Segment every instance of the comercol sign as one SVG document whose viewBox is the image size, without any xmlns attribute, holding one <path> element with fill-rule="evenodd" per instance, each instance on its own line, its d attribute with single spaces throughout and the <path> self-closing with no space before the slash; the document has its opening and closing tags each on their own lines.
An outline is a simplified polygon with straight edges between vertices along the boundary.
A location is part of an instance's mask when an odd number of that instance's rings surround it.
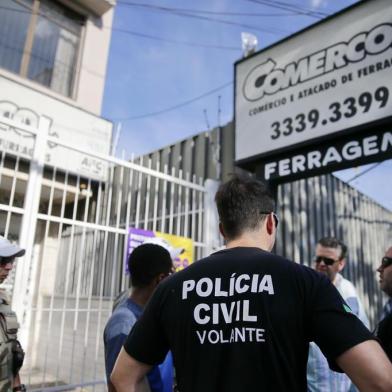
<svg viewBox="0 0 392 392">
<path fill-rule="evenodd" d="M 44 115 L 51 119 L 49 135 L 58 139 L 77 146 L 87 152 L 109 155 L 110 151 L 112 132 L 112 123 L 88 112 L 3 77 L 0 77 L 0 115 L 34 127 L 38 127 L 39 116 Z M 46 164 L 93 179 L 103 181 L 107 180 L 107 163 L 95 158 L 88 154 L 83 154 L 52 143 L 48 143 L 46 154 Z M 0 149 L 14 153 L 29 159 L 32 155 L 34 144 L 34 138 L 31 134 L 0 124 Z"/>
<path fill-rule="evenodd" d="M 270 177 L 279 173 L 279 165 L 272 158 L 284 153 L 288 159 L 300 148 L 318 143 L 320 147 L 326 147 L 320 142 L 331 143 L 353 132 L 367 130 L 390 120 L 392 113 L 392 2 L 388 0 L 372 0 L 359 3 L 250 57 L 237 62 L 235 68 L 236 79 L 235 88 L 236 161 L 240 164 L 259 161 L 268 169 Z M 380 143 L 379 149 L 391 153 L 388 134 Z M 350 161 L 349 154 L 343 152 L 337 160 Z M 305 168 L 303 158 L 298 158 L 297 168 Z M 270 166 L 265 166 L 266 159 L 272 162 Z M 264 175 L 268 180 L 268 170 Z"/>
</svg>

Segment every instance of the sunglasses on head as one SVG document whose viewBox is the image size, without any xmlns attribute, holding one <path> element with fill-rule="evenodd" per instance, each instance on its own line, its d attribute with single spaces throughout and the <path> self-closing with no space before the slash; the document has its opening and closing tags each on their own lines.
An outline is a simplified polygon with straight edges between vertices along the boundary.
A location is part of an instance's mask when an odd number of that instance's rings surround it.
<svg viewBox="0 0 392 392">
<path fill-rule="evenodd" d="M 335 260 L 327 257 L 320 256 L 318 256 L 315 258 L 315 262 L 317 263 L 321 263 L 322 261 L 328 266 L 330 266 L 334 264 L 334 263 L 339 260 Z"/>
<path fill-rule="evenodd" d="M 381 265 L 382 268 L 386 268 L 390 265 L 392 264 L 392 258 L 386 256 L 382 258 Z"/>
<path fill-rule="evenodd" d="M 277 215 L 273 212 L 271 211 L 267 212 L 263 211 L 260 211 L 260 214 L 267 215 L 271 214 L 272 213 L 274 218 L 275 224 L 275 228 L 277 228 L 279 223 L 279 219 Z"/>
<path fill-rule="evenodd" d="M 0 257 L 0 265 L 3 266 L 14 262 L 15 257 L 11 256 L 12 257 Z"/>
</svg>

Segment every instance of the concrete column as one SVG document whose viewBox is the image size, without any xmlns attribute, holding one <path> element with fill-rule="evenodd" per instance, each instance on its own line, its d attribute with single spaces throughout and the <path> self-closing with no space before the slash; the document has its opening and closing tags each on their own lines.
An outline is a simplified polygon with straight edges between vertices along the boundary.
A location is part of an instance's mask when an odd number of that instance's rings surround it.
<svg viewBox="0 0 392 392">
<path fill-rule="evenodd" d="M 17 260 L 12 305 L 13 310 L 17 313 L 20 329 L 18 335 L 23 347 L 27 347 L 28 341 L 28 335 L 34 286 L 35 286 L 32 271 L 37 269 L 32 267 L 33 257 L 33 251 L 39 207 L 39 203 L 47 142 L 48 131 L 50 126 L 50 119 L 46 117 L 42 116 L 39 121 L 38 132 L 35 139 L 33 154 L 30 164 L 30 169 L 24 204 L 24 217 L 23 215 L 20 237 L 20 245 L 27 250 L 24 257 Z"/>
</svg>

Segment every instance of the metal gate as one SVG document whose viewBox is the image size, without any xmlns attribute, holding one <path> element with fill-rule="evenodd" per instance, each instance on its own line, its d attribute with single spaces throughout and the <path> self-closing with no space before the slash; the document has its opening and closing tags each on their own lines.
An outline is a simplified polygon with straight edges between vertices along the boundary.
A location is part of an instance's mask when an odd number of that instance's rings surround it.
<svg viewBox="0 0 392 392">
<path fill-rule="evenodd" d="M 97 390 L 106 390 L 104 374 L 103 343 L 103 329 L 112 308 L 112 301 L 119 292 L 128 286 L 128 278 L 124 273 L 124 261 L 126 257 L 128 228 L 133 227 L 179 235 L 193 239 L 195 258 L 202 257 L 219 244 L 211 200 L 216 184 L 212 182 L 204 184 L 202 180 L 166 167 L 160 168 L 158 163 L 149 162 L 149 167 L 108 156 L 86 152 L 73 145 L 48 136 L 49 122 L 42 116 L 38 129 L 4 118 L 0 118 L 0 131 L 11 130 L 32 139 L 32 150 L 19 151 L 11 142 L 0 145 L 0 233 L 26 247 L 26 256 L 17 263 L 16 271 L 6 287 L 13 291 L 13 307 L 18 314 L 21 325 L 20 337 L 27 353 L 22 375 L 31 390 L 68 390 L 80 387 Z M 106 178 L 98 180 L 52 166 L 44 161 L 46 148 L 56 148 L 84 154 L 106 173 Z"/>
</svg>

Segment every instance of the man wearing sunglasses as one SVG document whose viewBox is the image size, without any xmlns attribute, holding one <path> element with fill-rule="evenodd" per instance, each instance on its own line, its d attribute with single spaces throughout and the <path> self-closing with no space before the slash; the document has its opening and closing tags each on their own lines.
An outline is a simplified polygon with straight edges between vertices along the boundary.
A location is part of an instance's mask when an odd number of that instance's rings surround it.
<svg viewBox="0 0 392 392">
<path fill-rule="evenodd" d="M 22 366 L 24 358 L 24 353 L 17 339 L 17 333 L 19 325 L 17 321 L 16 314 L 12 311 L 9 298 L 5 291 L 0 289 L 0 380 L 0 391 L 25 391 L 25 385 L 20 383 L 19 371 Z M 15 259 L 24 255 L 26 251 L 8 240 L 0 235 L 0 284 L 4 282 L 12 270 Z"/>
<path fill-rule="evenodd" d="M 317 242 L 316 249 L 316 255 L 314 261 L 314 269 L 328 278 L 337 289 L 347 304 L 351 312 L 354 314 L 368 327 L 369 323 L 362 304 L 352 283 L 343 277 L 340 273 L 345 267 L 347 256 L 347 246 L 341 241 L 333 237 L 324 237 Z M 351 391 L 352 386 L 352 382 L 345 374 L 339 373 L 329 369 L 328 361 L 322 353 L 320 349 L 315 343 L 311 343 L 309 353 L 307 377 L 309 392 L 327 392 L 331 391 L 338 392 L 346 392 Z"/>
<path fill-rule="evenodd" d="M 330 281 L 313 270 L 271 253 L 276 238 L 278 221 L 275 217 L 275 204 L 264 184 L 250 177 L 236 176 L 220 186 L 215 196 L 220 222 L 220 230 L 226 241 L 226 248 L 198 261 L 161 283 L 153 295 L 143 314 L 130 333 L 120 353 L 111 377 L 117 392 L 139 392 L 138 383 L 152 366 L 160 362 L 170 349 L 173 355 L 178 385 L 180 392 L 230 392 L 249 391 L 306 392 L 306 366 L 310 341 L 317 341 L 329 359 L 332 367 L 340 367 L 352 377 L 363 391 L 392 391 L 392 365 L 379 345 L 361 322 L 344 308 L 345 303 Z"/>
<path fill-rule="evenodd" d="M 381 290 L 385 292 L 388 296 L 390 298 L 384 307 L 380 322 L 377 329 L 377 335 L 383 347 L 392 363 L 392 246 L 387 251 L 382 259 L 381 263 L 377 270 L 381 276 L 379 281 Z"/>
</svg>

